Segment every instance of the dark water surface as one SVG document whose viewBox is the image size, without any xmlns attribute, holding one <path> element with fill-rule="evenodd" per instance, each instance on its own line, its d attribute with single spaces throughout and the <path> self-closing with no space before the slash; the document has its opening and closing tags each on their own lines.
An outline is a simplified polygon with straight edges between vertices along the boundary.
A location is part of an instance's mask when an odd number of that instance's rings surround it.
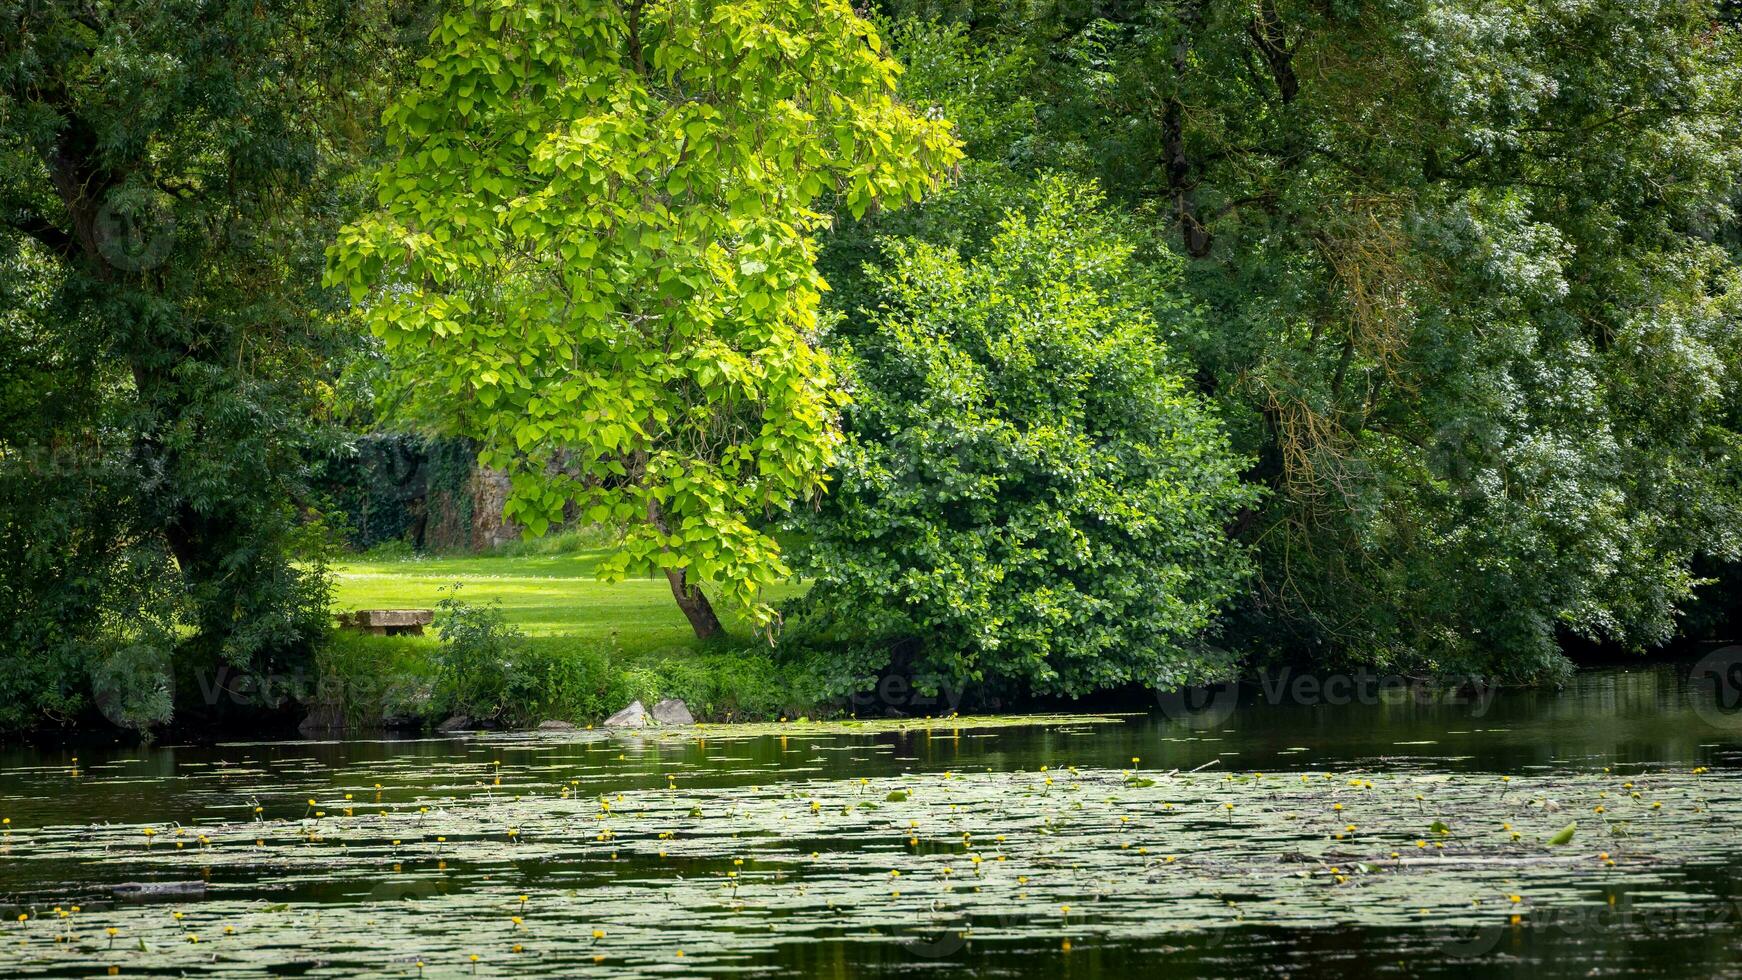
<svg viewBox="0 0 1742 980">
<path fill-rule="evenodd" d="M 1566 689 L 1420 698 L 1355 683 L 1325 691 L 1294 678 L 1139 715 L 981 728 L 942 722 L 906 732 L 798 725 L 626 735 L 599 732 L 122 748 L 0 747 L 0 977 L 183 976 L 974 975 L 997 976 L 1742 976 L 1742 718 L 1677 668 L 1583 673 Z M 115 901 L 111 885 L 140 881 L 204 883 L 204 896 L 148 905 Z M 1576 819 L 1577 837 L 1558 849 L 1545 840 Z"/>
</svg>

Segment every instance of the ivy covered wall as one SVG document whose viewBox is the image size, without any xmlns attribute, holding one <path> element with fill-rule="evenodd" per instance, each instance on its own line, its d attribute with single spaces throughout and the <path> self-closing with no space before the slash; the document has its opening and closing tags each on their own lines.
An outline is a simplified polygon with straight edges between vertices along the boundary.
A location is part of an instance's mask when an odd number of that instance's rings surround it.
<svg viewBox="0 0 1742 980">
<path fill-rule="evenodd" d="M 320 484 L 331 510 L 345 518 L 348 544 L 360 550 L 402 540 L 418 551 L 449 552 L 483 551 L 519 536 L 520 527 L 502 518 L 502 506 L 509 488 L 506 475 L 477 466 L 476 446 L 468 440 L 429 437 L 400 433 L 384 433 L 358 438 L 352 453 L 329 464 Z"/>
</svg>

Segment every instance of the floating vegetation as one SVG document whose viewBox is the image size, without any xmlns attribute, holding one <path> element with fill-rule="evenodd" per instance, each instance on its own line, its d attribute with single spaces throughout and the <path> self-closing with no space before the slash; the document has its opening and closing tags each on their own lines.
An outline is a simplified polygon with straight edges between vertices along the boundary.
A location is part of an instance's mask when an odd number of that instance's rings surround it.
<svg viewBox="0 0 1742 980">
<path fill-rule="evenodd" d="M 795 736 L 906 734 L 951 735 L 989 730 L 1044 726 L 1066 731 L 1091 726 L 1117 724 L 1139 715 L 1125 714 L 1068 715 L 1038 714 L 867 719 L 813 720 L 804 717 L 793 721 L 754 723 L 706 724 L 636 728 L 589 728 L 571 730 L 488 733 L 476 736 L 479 741 L 492 744 L 510 744 L 589 741 L 617 738 L 669 741 L 682 741 L 700 738 L 723 741 Z"/>
<path fill-rule="evenodd" d="M 846 766 L 890 732 L 966 730 L 965 718 L 953 723 L 813 723 L 618 734 L 502 735 L 465 743 L 465 755 L 353 764 L 292 775 L 268 766 L 231 765 L 204 774 L 201 814 L 186 823 L 8 826 L 0 845 L 0 958 L 8 977 L 168 974 L 257 976 L 268 970 L 319 976 L 570 976 L 595 964 L 642 973 L 681 966 L 685 973 L 748 970 L 774 947 L 820 941 L 906 943 L 918 965 L 971 944 L 1021 943 L 1051 950 L 1240 927 L 1522 928 L 1535 916 L 1625 886 L 1668 905 L 1707 899 L 1688 868 L 1728 861 L 1742 817 L 1742 780 L 1725 771 L 1545 771 L 1528 775 L 1375 771 L 1222 772 L 1076 766 L 1063 757 L 1021 772 L 966 758 L 960 769 L 890 774 L 886 761 L 860 775 L 818 774 L 808 750 L 841 749 Z M 790 738 L 801 733 L 817 741 L 758 785 L 707 785 L 691 755 L 677 752 L 630 762 L 636 744 Z M 1117 722 L 1115 718 L 1048 719 L 1069 728 Z"/>
</svg>

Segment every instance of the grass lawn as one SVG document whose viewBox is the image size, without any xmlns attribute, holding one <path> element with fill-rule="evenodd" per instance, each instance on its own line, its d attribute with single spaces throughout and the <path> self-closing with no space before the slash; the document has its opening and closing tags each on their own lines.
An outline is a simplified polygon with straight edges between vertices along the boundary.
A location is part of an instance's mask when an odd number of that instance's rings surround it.
<svg viewBox="0 0 1742 980">
<path fill-rule="evenodd" d="M 459 597 L 476 605 L 499 599 L 506 618 L 531 638 L 559 637 L 598 641 L 631 656 L 696 649 L 697 643 L 664 578 L 605 583 L 593 577 L 602 550 L 585 550 L 566 553 L 412 558 L 383 561 L 352 559 L 335 564 L 335 613 L 366 608 L 435 608 L 447 588 L 460 583 Z M 749 631 L 720 611 L 735 636 L 746 638 Z M 776 601 L 789 593 L 784 590 L 768 597 Z"/>
<path fill-rule="evenodd" d="M 411 696 L 420 690 L 445 690 L 437 637 L 378 637 L 340 630 L 321 655 L 322 674 L 338 679 L 345 716 L 365 726 L 387 716 L 412 716 L 431 726 L 452 712 L 529 724 L 552 718 L 592 724 L 636 699 L 648 705 L 667 697 L 682 697 L 700 717 L 717 720 L 765 719 L 809 709 L 808 694 L 798 690 L 744 623 L 723 615 L 731 640 L 719 645 L 698 642 L 662 577 L 604 584 L 593 577 L 602 549 L 558 546 L 562 551 L 445 557 L 353 558 L 335 564 L 335 614 L 363 608 L 433 608 L 457 582 L 461 599 L 478 606 L 498 599 L 505 618 L 528 637 L 511 670 L 519 685 L 506 701 L 498 688 L 480 696 L 488 701 Z M 767 598 L 775 602 L 793 593 L 786 587 Z"/>
</svg>

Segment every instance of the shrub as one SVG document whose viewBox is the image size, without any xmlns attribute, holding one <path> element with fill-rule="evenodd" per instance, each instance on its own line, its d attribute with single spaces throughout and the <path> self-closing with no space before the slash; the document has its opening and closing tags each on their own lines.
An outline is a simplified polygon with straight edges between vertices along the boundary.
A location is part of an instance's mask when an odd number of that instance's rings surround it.
<svg viewBox="0 0 1742 980">
<path fill-rule="evenodd" d="M 316 698 L 337 707 L 351 725 L 370 726 L 391 718 L 434 725 L 456 712 L 508 726 L 523 726 L 554 718 L 583 724 L 600 721 L 636 699 L 650 705 L 666 698 L 683 698 L 698 718 L 709 720 L 755 719 L 817 712 L 817 685 L 775 663 L 766 647 L 722 650 L 700 654 L 686 647 L 654 654 L 627 655 L 603 642 L 577 637 L 535 637 L 501 641 L 512 629 L 485 628 L 496 640 L 466 645 L 430 637 L 384 637 L 339 630 L 319 653 Z M 494 608 L 465 606 L 468 635 L 475 636 L 481 620 L 493 620 Z M 488 660 L 456 670 L 464 648 Z"/>
<path fill-rule="evenodd" d="M 878 299 L 831 338 L 854 378 L 839 484 L 815 514 L 792 527 L 811 590 L 789 607 L 796 646 L 822 648 L 836 688 L 850 688 L 891 669 L 910 674 L 922 691 L 965 682 L 1065 696 L 1137 681 L 1173 687 L 1226 671 L 1197 641 L 1248 571 L 1248 558 L 1223 532 L 1235 512 L 1255 499 L 1214 413 L 1171 366 L 1153 311 L 1175 318 L 1189 315 L 1170 297 L 1177 267 L 1133 262 L 1133 249 L 1101 213 L 1094 188 L 1047 177 L 1027 214 L 1010 212 L 983 253 L 974 257 L 913 240 L 885 242 L 885 264 L 867 272 Z"/>
<path fill-rule="evenodd" d="M 316 655 L 314 685 L 298 693 L 312 706 L 316 703 L 339 708 L 348 724 L 365 727 L 378 725 L 388 720 L 438 723 L 444 717 L 434 717 L 441 708 L 436 702 L 438 645 L 429 637 L 380 636 L 344 629 L 334 631 Z"/>
<path fill-rule="evenodd" d="M 439 644 L 435 658 L 437 683 L 435 701 L 441 708 L 485 722 L 503 718 L 528 692 L 532 685 L 518 662 L 524 656 L 525 636 L 505 619 L 498 599 L 479 607 L 459 598 L 457 582 L 437 604 L 442 620 L 437 629 Z"/>
</svg>

